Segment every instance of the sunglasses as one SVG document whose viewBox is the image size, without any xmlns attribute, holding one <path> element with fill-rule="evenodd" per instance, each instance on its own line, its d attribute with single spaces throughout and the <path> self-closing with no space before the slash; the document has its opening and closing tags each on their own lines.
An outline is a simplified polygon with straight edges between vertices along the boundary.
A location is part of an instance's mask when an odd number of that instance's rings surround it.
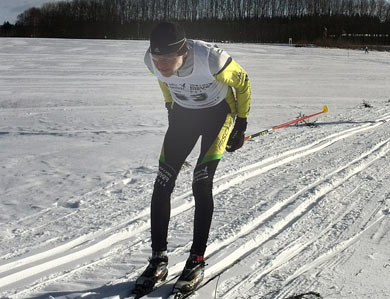
<svg viewBox="0 0 390 299">
<path fill-rule="evenodd" d="M 152 60 L 157 62 L 158 61 L 174 61 L 176 58 L 185 54 L 187 48 L 183 48 L 186 44 L 186 39 L 183 39 L 183 43 L 182 44 L 178 50 L 171 53 L 163 54 L 152 54 Z M 185 50 L 184 52 L 182 51 Z"/>
<path fill-rule="evenodd" d="M 178 57 L 179 57 L 178 53 L 175 52 L 173 53 L 161 55 L 153 54 L 151 56 L 153 61 L 157 61 L 155 62 L 162 61 L 173 61 Z"/>
</svg>

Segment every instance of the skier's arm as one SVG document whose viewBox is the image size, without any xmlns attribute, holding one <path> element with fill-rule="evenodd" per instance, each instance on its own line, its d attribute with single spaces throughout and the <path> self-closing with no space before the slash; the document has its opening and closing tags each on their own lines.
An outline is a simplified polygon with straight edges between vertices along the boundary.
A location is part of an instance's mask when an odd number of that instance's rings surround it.
<svg viewBox="0 0 390 299">
<path fill-rule="evenodd" d="M 233 112 L 237 114 L 234 127 L 229 137 L 226 150 L 230 152 L 233 152 L 243 146 L 245 137 L 245 133 L 247 126 L 247 118 L 250 110 L 251 92 L 248 76 L 244 69 L 225 52 L 217 48 L 210 52 L 209 61 L 209 65 L 215 67 L 210 69 L 216 80 L 231 87 L 226 97 L 226 100 L 229 104 Z"/>
<path fill-rule="evenodd" d="M 230 59 L 219 73 L 215 75 L 216 80 L 234 88 L 236 96 L 236 100 L 237 116 L 240 118 L 247 118 L 249 114 L 251 98 L 251 93 L 250 82 L 247 74 L 245 70 L 236 62 L 232 59 Z"/>
</svg>

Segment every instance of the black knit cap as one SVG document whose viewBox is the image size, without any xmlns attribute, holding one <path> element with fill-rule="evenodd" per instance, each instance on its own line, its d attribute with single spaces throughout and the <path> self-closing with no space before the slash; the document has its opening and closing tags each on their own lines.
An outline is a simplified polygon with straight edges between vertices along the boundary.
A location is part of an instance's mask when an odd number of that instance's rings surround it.
<svg viewBox="0 0 390 299">
<path fill-rule="evenodd" d="M 180 56 L 187 52 L 187 41 L 185 35 L 184 29 L 176 23 L 171 23 L 165 22 L 157 25 L 152 32 L 150 36 L 150 45 L 151 53 L 154 54 L 161 55 L 175 53 L 175 52 Z"/>
</svg>

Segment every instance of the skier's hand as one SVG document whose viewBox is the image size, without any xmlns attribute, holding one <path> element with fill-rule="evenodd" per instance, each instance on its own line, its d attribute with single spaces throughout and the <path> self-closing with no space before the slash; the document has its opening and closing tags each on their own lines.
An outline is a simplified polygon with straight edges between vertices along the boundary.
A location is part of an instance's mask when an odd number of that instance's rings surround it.
<svg viewBox="0 0 390 299">
<path fill-rule="evenodd" d="M 227 145 L 226 150 L 229 152 L 233 152 L 243 146 L 245 137 L 245 132 L 247 125 L 247 119 L 238 117 L 237 118 L 235 122 L 235 125 L 230 135 Z"/>
</svg>

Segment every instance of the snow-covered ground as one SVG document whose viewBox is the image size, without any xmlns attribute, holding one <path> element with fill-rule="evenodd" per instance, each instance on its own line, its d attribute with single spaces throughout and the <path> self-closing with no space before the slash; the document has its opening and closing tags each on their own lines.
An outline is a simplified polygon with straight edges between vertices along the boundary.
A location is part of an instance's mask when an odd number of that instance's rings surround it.
<svg viewBox="0 0 390 299">
<path fill-rule="evenodd" d="M 247 142 L 241 150 L 223 157 L 215 177 L 215 212 L 207 253 L 206 283 L 192 298 L 283 298 L 311 291 L 320 293 L 324 298 L 390 298 L 390 53 L 356 51 L 249 44 L 221 44 L 247 71 L 251 80 L 253 98 L 248 130 L 250 134 L 296 118 L 300 114 L 319 112 L 326 103 L 330 111 L 315 118 L 316 126 L 290 126 Z M 143 65 L 143 54 L 149 44 L 145 41 L 22 39 L 1 38 L 0 46 L 0 298 L 100 298 L 125 295 L 144 268 L 150 255 L 149 206 L 160 148 L 167 125 L 167 117 L 158 83 Z M 179 176 L 173 197 L 169 241 L 170 274 L 168 283 L 147 297 L 164 299 L 187 257 L 192 238 L 193 200 L 191 196 L 191 178 L 198 151 L 196 146 Z M 374 107 L 361 107 L 364 100 Z"/>
</svg>

